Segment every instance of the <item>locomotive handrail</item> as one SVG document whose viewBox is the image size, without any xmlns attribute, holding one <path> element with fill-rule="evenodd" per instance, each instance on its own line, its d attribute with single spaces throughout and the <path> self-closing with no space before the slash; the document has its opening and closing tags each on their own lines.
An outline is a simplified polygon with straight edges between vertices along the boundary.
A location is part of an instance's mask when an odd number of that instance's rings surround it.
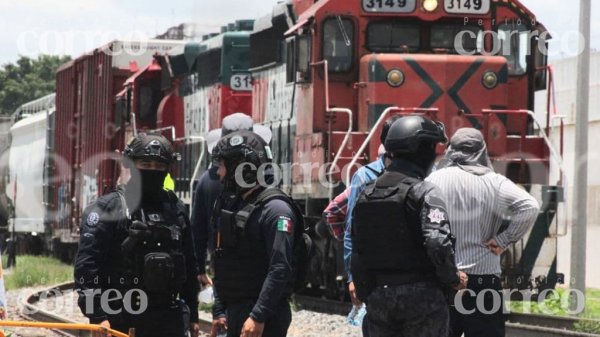
<svg viewBox="0 0 600 337">
<path fill-rule="evenodd" d="M 369 133 L 359 149 L 353 157 L 352 160 L 348 166 L 346 173 L 346 186 L 350 186 L 351 180 L 350 172 L 351 174 L 351 169 L 356 163 L 361 155 L 367 147 L 375 132 L 387 117 L 392 111 L 403 113 L 411 111 L 414 112 L 422 112 L 415 114 L 420 114 L 431 113 L 435 114 L 440 110 L 437 108 L 421 108 L 417 107 L 407 108 L 394 107 L 390 107 L 385 109 L 371 129 Z"/>
<path fill-rule="evenodd" d="M 324 75 L 325 95 L 325 106 L 326 110 L 328 110 L 330 106 L 329 101 L 329 91 L 328 70 L 328 60 L 325 59 L 317 62 L 311 63 L 311 66 L 316 67 L 316 66 L 323 65 L 324 71 Z"/>
<path fill-rule="evenodd" d="M 544 129 L 541 125 L 536 118 L 535 113 L 530 110 L 501 110 L 483 109 L 482 111 L 483 115 L 496 114 L 510 114 L 519 115 L 526 114 L 531 117 L 532 121 L 537 125 L 540 134 L 549 150 L 551 155 L 554 159 L 559 167 L 560 173 L 560 179 L 562 182 L 565 177 L 565 171 L 563 163 L 562 158 L 556 151 L 547 134 Z M 560 134 L 561 142 L 561 146 L 562 148 L 563 134 L 563 129 L 561 125 L 561 136 Z M 473 114 L 472 116 L 477 116 L 477 114 Z"/>
<path fill-rule="evenodd" d="M 176 141 L 176 130 L 174 126 L 168 126 L 170 127 L 165 127 L 149 130 L 148 133 L 158 133 L 158 132 L 170 130 L 171 132 L 171 139 L 174 141 Z M 184 139 L 186 138 L 181 138 Z"/>
<path fill-rule="evenodd" d="M 206 150 L 206 146 L 202 146 L 200 155 L 194 169 L 194 171 L 191 177 L 189 185 L 190 191 L 190 199 L 193 204 L 193 202 L 194 182 L 199 174 L 201 164 L 205 155 Z M 205 143 L 206 141 L 205 137 L 201 136 L 191 136 L 187 139 L 193 140 L 197 140 L 201 143 Z"/>
<path fill-rule="evenodd" d="M 326 112 L 335 112 L 333 113 L 342 112 L 348 114 L 348 128 L 344 138 L 338 150 L 330 167 L 328 174 L 331 179 L 333 172 L 336 167 L 343 150 L 346 146 L 351 134 L 353 126 L 353 113 L 351 109 L 343 108 L 328 108 Z M 329 186 L 330 194 L 329 192 L 330 202 L 333 198 L 333 185 L 330 180 Z M 329 136 L 331 139 L 331 134 Z"/>
<path fill-rule="evenodd" d="M 559 151 L 561 159 L 562 158 L 564 153 L 564 120 L 568 117 L 565 115 L 554 115 L 550 120 L 550 130 L 554 130 L 554 123 L 553 123 L 555 119 L 559 119 L 560 121 L 559 131 L 560 133 L 560 147 Z"/>
<path fill-rule="evenodd" d="M 130 114 L 132 123 L 133 133 L 134 133 L 134 137 L 137 137 L 138 133 L 137 131 L 136 116 L 134 112 L 131 112 Z"/>
<path fill-rule="evenodd" d="M 351 134 L 353 126 L 353 114 L 351 109 L 338 107 L 330 108 L 329 93 L 328 61 L 326 60 L 315 62 L 310 65 L 314 67 L 321 65 L 323 65 L 324 71 L 325 99 L 325 109 L 326 113 L 332 113 L 342 112 L 348 114 L 348 128 L 342 143 L 337 151 L 329 170 L 328 175 L 331 178 L 334 168 L 336 167 L 342 152 L 345 147 L 346 146 Z M 333 185 L 330 180 L 329 185 L 329 196 L 330 202 L 333 198 Z M 330 132 L 329 139 L 331 144 L 331 128 L 330 126 Z M 328 147 L 328 151 L 331 151 L 331 146 L 330 144 Z"/>
<path fill-rule="evenodd" d="M 249 68 L 248 69 L 249 72 L 255 72 L 260 71 L 273 67 L 277 65 L 277 62 L 271 62 L 269 63 L 255 67 Z"/>
</svg>

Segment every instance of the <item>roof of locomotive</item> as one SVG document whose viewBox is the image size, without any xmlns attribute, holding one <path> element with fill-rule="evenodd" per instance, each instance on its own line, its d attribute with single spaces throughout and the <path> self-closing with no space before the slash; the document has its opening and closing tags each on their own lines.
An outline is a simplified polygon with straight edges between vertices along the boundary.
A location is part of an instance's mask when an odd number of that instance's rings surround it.
<svg viewBox="0 0 600 337">
<path fill-rule="evenodd" d="M 307 23 L 322 10 L 326 9 L 334 3 L 337 2 L 345 2 L 348 0 L 319 0 L 307 9 L 302 12 L 299 16 L 294 26 L 289 29 L 286 33 L 287 36 L 292 33 L 298 29 L 302 27 Z M 538 21 L 535 15 L 519 0 L 502 0 L 503 2 L 512 4 L 512 6 L 516 8 L 524 15 L 528 16 L 531 22 L 535 22 L 535 28 L 541 32 L 547 32 L 546 27 L 542 23 Z M 492 2 L 500 3 L 500 0 L 489 0 Z"/>
</svg>

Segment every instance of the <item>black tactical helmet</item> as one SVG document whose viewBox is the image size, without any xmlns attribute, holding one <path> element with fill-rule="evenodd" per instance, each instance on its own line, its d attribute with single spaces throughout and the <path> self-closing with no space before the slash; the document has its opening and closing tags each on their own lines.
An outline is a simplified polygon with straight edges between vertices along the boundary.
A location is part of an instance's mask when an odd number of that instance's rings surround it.
<svg viewBox="0 0 600 337">
<path fill-rule="evenodd" d="M 136 137 L 132 138 L 125 148 L 123 154 L 131 160 L 142 159 L 154 160 L 168 164 L 172 164 L 179 159 L 179 154 L 174 152 L 173 148 L 169 140 L 167 140 L 164 136 L 157 134 L 153 134 L 139 133 Z"/>
<path fill-rule="evenodd" d="M 385 147 L 387 152 L 397 154 L 409 154 L 417 152 L 421 144 L 427 143 L 431 144 L 444 143 L 447 141 L 444 125 L 439 122 L 435 122 L 423 116 L 406 116 L 395 121 L 392 125 L 385 140 Z"/>
<path fill-rule="evenodd" d="M 225 180 L 225 188 L 231 191 L 238 192 L 245 190 L 237 184 L 235 177 L 236 171 L 239 165 L 249 163 L 253 165 L 244 165 L 241 172 L 241 176 L 246 184 L 255 184 L 258 180 L 258 169 L 264 164 L 272 163 L 272 154 L 269 146 L 259 135 L 251 131 L 243 130 L 231 133 L 221 139 L 215 147 L 212 154 L 213 160 L 217 161 L 221 160 L 224 162 L 227 173 Z"/>
</svg>

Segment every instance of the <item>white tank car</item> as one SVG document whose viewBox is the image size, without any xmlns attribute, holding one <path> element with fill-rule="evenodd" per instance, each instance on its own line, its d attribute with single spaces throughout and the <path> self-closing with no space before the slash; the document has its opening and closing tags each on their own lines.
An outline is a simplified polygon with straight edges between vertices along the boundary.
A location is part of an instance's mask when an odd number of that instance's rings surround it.
<svg viewBox="0 0 600 337">
<path fill-rule="evenodd" d="M 52 118 L 55 111 L 55 95 L 51 94 L 43 98 L 23 105 L 15 113 L 15 117 L 18 121 L 10 128 L 11 140 L 10 150 L 8 156 L 9 182 L 6 188 L 6 193 L 15 208 L 14 218 L 9 219 L 9 232 L 13 232 L 13 223 L 15 233 L 35 236 L 45 232 L 44 219 L 45 212 L 44 199 L 44 170 L 46 161 L 47 145 L 48 120 Z"/>
</svg>

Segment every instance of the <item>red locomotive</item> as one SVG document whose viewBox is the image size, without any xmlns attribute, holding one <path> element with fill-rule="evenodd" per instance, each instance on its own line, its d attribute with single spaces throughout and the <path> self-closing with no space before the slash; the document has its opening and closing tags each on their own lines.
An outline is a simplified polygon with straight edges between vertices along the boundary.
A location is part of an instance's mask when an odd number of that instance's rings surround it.
<svg viewBox="0 0 600 337">
<path fill-rule="evenodd" d="M 508 283 L 515 287 L 551 287 L 562 278 L 556 271 L 556 258 L 540 257 L 542 249 L 556 253 L 556 223 L 554 217 L 563 189 L 548 185 L 552 149 L 543 131 L 548 132 L 548 119 L 544 125 L 537 124 L 533 117 L 534 93 L 547 87 L 546 47 L 547 31 L 534 15 L 517 0 L 318 0 L 294 0 L 290 5 L 280 4 L 273 12 L 270 22 L 258 21 L 251 39 L 254 86 L 253 118 L 271 126 L 274 133 L 272 146 L 279 164 L 292 163 L 291 174 L 283 174 L 283 184 L 294 197 L 304 202 L 308 218 L 318 219 L 326 201 L 341 189 L 322 184 L 323 173 L 332 183 L 348 181 L 356 162 L 365 163 L 375 159 L 379 143 L 376 137 L 384 120 L 394 114 L 422 113 L 445 123 L 449 136 L 460 127 L 476 127 L 484 134 L 496 171 L 529 188 L 543 200 L 543 212 L 527 240 L 518 244 L 505 256 L 503 269 Z M 339 265 L 340 245 L 323 243 L 321 259 L 334 255 L 330 262 L 321 264 L 321 271 L 312 274 L 331 279 L 327 274 Z M 334 166 L 320 170 L 327 162 Z"/>
</svg>

